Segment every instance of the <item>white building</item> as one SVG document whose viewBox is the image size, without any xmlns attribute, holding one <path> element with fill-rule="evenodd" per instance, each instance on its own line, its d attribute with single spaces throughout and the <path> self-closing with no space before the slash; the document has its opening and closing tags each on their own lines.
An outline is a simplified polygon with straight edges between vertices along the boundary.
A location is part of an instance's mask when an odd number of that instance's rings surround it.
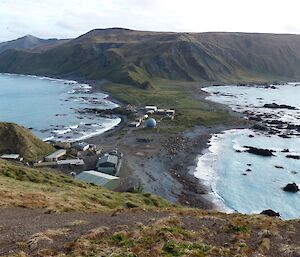
<svg viewBox="0 0 300 257">
<path fill-rule="evenodd" d="M 85 164 L 83 160 L 81 159 L 71 159 L 67 160 L 58 160 L 57 163 L 56 161 L 57 165 L 73 165 L 80 166 Z"/>
<path fill-rule="evenodd" d="M 23 161 L 22 160 L 24 159 L 18 154 L 4 154 L 0 156 L 2 159 L 13 160 Z"/>
<path fill-rule="evenodd" d="M 158 108 L 156 107 L 158 106 L 145 106 L 145 110 L 147 111 L 151 111 L 156 112 Z"/>
<path fill-rule="evenodd" d="M 58 150 L 51 154 L 45 157 L 45 161 L 47 162 L 56 161 L 61 157 L 65 155 L 66 155 L 66 151 L 65 149 L 62 149 Z"/>
</svg>

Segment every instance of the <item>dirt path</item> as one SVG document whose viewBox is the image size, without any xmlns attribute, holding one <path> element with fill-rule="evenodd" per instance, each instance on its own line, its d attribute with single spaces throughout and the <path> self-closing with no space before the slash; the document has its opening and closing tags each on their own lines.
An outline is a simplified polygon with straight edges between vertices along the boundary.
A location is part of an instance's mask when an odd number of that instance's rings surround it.
<svg viewBox="0 0 300 257">
<path fill-rule="evenodd" d="M 225 215 L 220 213 L 204 212 L 194 210 L 184 211 L 140 210 L 129 209 L 122 212 L 90 214 L 76 213 L 48 214 L 42 209 L 35 210 L 22 208 L 0 208 L 0 256 L 6 256 L 23 251 L 29 256 L 51 256 L 65 253 L 74 256 L 109 256 L 107 255 L 97 255 L 97 249 L 112 253 L 139 252 L 136 256 L 165 256 L 166 251 L 163 245 L 173 242 L 177 246 L 170 249 L 176 250 L 181 245 L 192 245 L 206 251 L 212 251 L 207 256 L 267 256 L 300 257 L 299 243 L 300 237 L 300 225 L 298 220 L 284 222 L 276 218 L 262 216 L 245 216 L 238 214 Z M 116 243 L 111 237 L 115 232 L 123 233 L 126 243 L 126 236 L 135 242 L 130 244 Z M 94 254 L 84 255 L 89 252 Z M 196 256 L 205 256 L 201 254 Z"/>
<path fill-rule="evenodd" d="M 168 212 L 144 211 L 135 211 L 133 216 L 131 211 L 119 213 L 94 213 L 90 214 L 78 213 L 50 214 L 45 213 L 45 210 L 41 209 L 11 208 L 1 209 L 0 210 L 0 256 L 4 256 L 21 250 L 26 252 L 33 256 L 40 249 L 44 247 L 52 248 L 57 250 L 61 250 L 65 243 L 73 241 L 93 229 L 101 227 L 107 227 L 110 234 L 112 234 L 122 226 L 127 226 L 131 228 L 135 228 L 139 222 L 146 225 L 155 220 L 168 215 Z"/>
</svg>

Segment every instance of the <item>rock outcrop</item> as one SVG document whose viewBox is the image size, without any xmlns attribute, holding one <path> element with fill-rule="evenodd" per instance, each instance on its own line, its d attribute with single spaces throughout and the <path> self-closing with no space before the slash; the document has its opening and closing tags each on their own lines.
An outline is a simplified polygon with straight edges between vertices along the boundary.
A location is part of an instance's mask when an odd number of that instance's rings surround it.
<svg viewBox="0 0 300 257">
<path fill-rule="evenodd" d="M 254 147 L 249 146 L 245 146 L 243 147 L 247 148 L 246 152 L 257 155 L 267 157 L 274 156 L 273 152 L 275 151 L 268 149 L 262 149 Z"/>
<path fill-rule="evenodd" d="M 282 189 L 286 192 L 290 192 L 295 193 L 299 191 L 299 188 L 296 183 L 291 183 L 289 184 L 288 184 Z"/>
<path fill-rule="evenodd" d="M 269 209 L 263 211 L 259 214 L 266 215 L 272 217 L 280 217 L 280 214 L 279 213 L 274 211 L 275 210 Z"/>
</svg>

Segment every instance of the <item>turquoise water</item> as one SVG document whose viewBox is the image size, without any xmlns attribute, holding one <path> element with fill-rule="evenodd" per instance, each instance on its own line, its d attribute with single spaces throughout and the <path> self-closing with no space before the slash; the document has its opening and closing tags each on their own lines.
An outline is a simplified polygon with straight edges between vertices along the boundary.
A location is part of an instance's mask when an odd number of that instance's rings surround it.
<svg viewBox="0 0 300 257">
<path fill-rule="evenodd" d="M 285 192 L 281 189 L 288 183 L 296 182 L 300 187 L 300 160 L 286 158 L 287 153 L 283 153 L 282 150 L 289 149 L 291 155 L 300 155 L 300 136 L 296 134 L 290 138 L 283 138 L 276 135 L 270 135 L 248 129 L 243 129 L 239 130 L 232 130 L 219 134 L 213 135 L 210 141 L 210 145 L 209 150 L 199 157 L 197 170 L 194 175 L 201 180 L 212 189 L 212 194 L 213 199 L 223 211 L 237 211 L 243 213 L 258 213 L 266 209 L 272 209 L 280 213 L 283 218 L 287 219 L 300 217 L 300 193 L 291 193 Z M 235 86 L 217 87 L 211 87 L 204 90 L 212 94 L 208 99 L 227 104 L 237 111 L 249 111 L 271 115 L 273 119 L 287 121 L 292 124 L 300 124 L 299 119 L 299 110 L 272 110 L 261 107 L 266 103 L 270 103 L 275 102 L 279 104 L 287 104 L 300 108 L 300 103 L 297 99 L 300 94 L 300 87 L 294 84 L 283 86 L 279 86 L 275 89 L 240 87 Z M 243 152 L 244 146 L 251 146 L 259 148 L 265 148 L 274 150 L 275 157 L 263 157 Z M 235 151 L 240 149 L 242 152 Z"/>
<path fill-rule="evenodd" d="M 92 93 L 90 85 L 76 83 L 75 81 L 69 81 L 53 79 L 41 77 L 4 74 L 0 74 L 0 121 L 11 122 L 15 122 L 25 127 L 32 129 L 32 132 L 43 139 L 52 139 L 66 141 L 72 141 L 86 138 L 96 134 L 102 133 L 116 125 L 120 122 L 120 118 L 96 118 L 91 115 L 82 115 L 77 112 L 81 109 L 95 107 L 103 109 L 112 108 L 118 106 L 106 99 L 107 95 L 99 93 Z"/>
</svg>

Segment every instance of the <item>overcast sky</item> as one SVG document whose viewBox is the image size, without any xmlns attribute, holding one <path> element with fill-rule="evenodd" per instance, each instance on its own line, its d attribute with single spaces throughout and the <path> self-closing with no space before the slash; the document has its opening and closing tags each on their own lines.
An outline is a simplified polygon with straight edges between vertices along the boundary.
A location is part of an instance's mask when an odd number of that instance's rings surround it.
<svg viewBox="0 0 300 257">
<path fill-rule="evenodd" d="M 121 27 L 141 30 L 198 32 L 213 31 L 257 32 L 280 33 L 295 33 L 300 34 L 300 0 L 294 0 L 209 0 L 87 0 L 0 0 L 0 41 L 10 40 L 27 34 L 31 34 L 43 38 L 65 38 L 76 37 L 94 28 Z"/>
</svg>

